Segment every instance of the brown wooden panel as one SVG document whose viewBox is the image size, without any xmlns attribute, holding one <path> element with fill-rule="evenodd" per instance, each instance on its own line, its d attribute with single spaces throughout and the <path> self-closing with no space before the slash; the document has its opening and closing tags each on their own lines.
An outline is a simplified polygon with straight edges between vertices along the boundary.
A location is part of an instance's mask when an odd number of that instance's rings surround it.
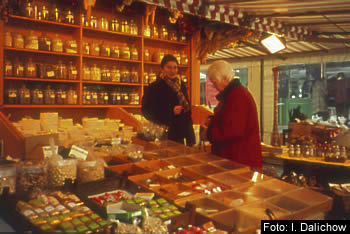
<svg viewBox="0 0 350 234">
<path fill-rule="evenodd" d="M 23 158 L 24 156 L 24 138 L 22 134 L 15 128 L 5 115 L 1 112 L 0 113 L 0 136 L 4 141 L 4 154 L 5 156 L 10 155 L 11 157 L 18 158 Z"/>
</svg>

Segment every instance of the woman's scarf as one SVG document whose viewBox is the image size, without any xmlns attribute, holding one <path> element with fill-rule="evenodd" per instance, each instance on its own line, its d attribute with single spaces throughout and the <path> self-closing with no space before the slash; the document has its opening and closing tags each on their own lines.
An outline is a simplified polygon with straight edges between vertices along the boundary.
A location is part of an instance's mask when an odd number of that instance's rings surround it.
<svg viewBox="0 0 350 234">
<path fill-rule="evenodd" d="M 190 106 L 186 98 L 181 89 L 181 82 L 179 78 L 178 77 L 176 78 L 171 79 L 167 77 L 165 77 L 163 78 L 169 87 L 170 87 L 176 92 L 179 103 L 181 105 L 184 107 L 184 112 L 189 112 L 190 110 Z"/>
</svg>

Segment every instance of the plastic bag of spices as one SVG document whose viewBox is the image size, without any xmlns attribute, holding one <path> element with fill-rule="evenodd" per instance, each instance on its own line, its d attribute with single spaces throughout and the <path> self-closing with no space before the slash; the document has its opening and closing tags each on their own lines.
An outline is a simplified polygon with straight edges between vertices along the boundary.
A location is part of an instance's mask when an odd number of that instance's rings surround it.
<svg viewBox="0 0 350 234">
<path fill-rule="evenodd" d="M 26 192 L 32 190 L 33 186 L 34 187 L 41 189 L 45 189 L 47 186 L 47 162 L 45 161 L 25 161 L 17 164 L 17 191 L 22 191 Z"/>
<path fill-rule="evenodd" d="M 77 160 L 75 159 L 67 159 L 63 160 L 60 156 L 54 156 L 50 158 L 49 163 L 48 169 L 49 171 L 48 177 L 49 185 L 54 187 L 58 186 L 62 186 L 65 184 L 65 180 L 70 178 L 73 182 L 76 179 L 77 175 Z"/>
<path fill-rule="evenodd" d="M 97 180 L 104 179 L 105 176 L 104 171 L 104 162 L 101 158 L 96 160 L 90 161 L 85 161 L 79 160 L 78 165 L 78 173 L 77 171 L 78 177 L 78 182 L 85 183 L 83 182 L 88 182 Z"/>
</svg>

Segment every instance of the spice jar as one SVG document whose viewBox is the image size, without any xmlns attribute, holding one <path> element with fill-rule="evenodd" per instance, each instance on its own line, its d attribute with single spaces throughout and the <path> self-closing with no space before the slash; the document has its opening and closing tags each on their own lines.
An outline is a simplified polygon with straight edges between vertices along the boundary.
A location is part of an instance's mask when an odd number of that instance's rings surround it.
<svg viewBox="0 0 350 234">
<path fill-rule="evenodd" d="M 58 34 L 56 34 L 54 38 L 52 40 L 52 51 L 57 52 L 63 52 L 63 45 L 62 41 L 58 36 Z"/>
<path fill-rule="evenodd" d="M 2 194 L 4 190 L 5 187 L 9 188 L 9 193 L 12 194 L 16 192 L 16 167 L 12 166 L 4 166 L 0 167 L 0 194 Z"/>
<path fill-rule="evenodd" d="M 131 51 L 131 57 L 130 55 L 131 60 L 138 60 L 138 52 L 136 47 L 134 46 L 132 46 Z"/>
<path fill-rule="evenodd" d="M 7 92 L 7 103 L 10 104 L 18 104 L 18 90 L 13 88 L 9 88 Z"/>
<path fill-rule="evenodd" d="M 84 64 L 83 67 L 83 80 L 91 80 L 91 72 L 89 67 L 87 66 L 89 65 Z"/>
<path fill-rule="evenodd" d="M 120 82 L 120 71 L 115 67 L 117 66 L 113 66 L 113 68 L 111 72 L 111 80 L 114 82 Z"/>
<path fill-rule="evenodd" d="M 65 18 L 65 23 L 72 24 L 74 24 L 74 16 L 71 10 L 68 10 L 66 15 Z"/>
<path fill-rule="evenodd" d="M 152 38 L 159 38 L 159 34 L 158 27 L 156 25 L 152 25 L 154 26 L 151 26 L 151 32 Z"/>
<path fill-rule="evenodd" d="M 56 71 L 56 79 L 67 79 L 67 69 L 65 64 L 63 64 L 61 60 L 59 60 Z"/>
<path fill-rule="evenodd" d="M 28 49 L 38 50 L 39 48 L 39 42 L 38 38 L 34 33 L 34 31 L 30 31 L 30 34 L 26 36 L 25 44 L 25 48 Z"/>
<path fill-rule="evenodd" d="M 102 17 L 98 19 L 98 28 L 102 30 L 108 30 L 109 28 L 109 24 L 107 19 L 103 17 Z"/>
<path fill-rule="evenodd" d="M 119 27 L 119 21 L 117 19 L 113 19 L 111 22 L 111 31 L 118 32 L 119 32 L 120 28 Z"/>
<path fill-rule="evenodd" d="M 28 77 L 37 77 L 36 66 L 32 61 L 32 58 L 29 58 L 27 63 L 25 67 L 25 76 Z"/>
<path fill-rule="evenodd" d="M 84 42 L 83 45 L 83 54 L 86 55 L 90 55 L 90 46 L 88 42 Z"/>
<path fill-rule="evenodd" d="M 110 57 L 110 53 L 111 55 L 110 50 L 111 50 L 109 45 L 105 44 L 104 43 L 101 47 L 100 54 L 101 56 Z"/>
<path fill-rule="evenodd" d="M 100 47 L 98 43 L 97 42 L 93 42 L 91 45 L 90 55 L 91 54 L 93 56 L 100 56 Z"/>
<path fill-rule="evenodd" d="M 123 59 L 130 59 L 131 57 L 130 53 L 130 49 L 128 45 L 125 44 L 122 48 L 121 51 L 120 57 Z"/>
<path fill-rule="evenodd" d="M 150 54 L 148 49 L 145 49 L 144 52 L 144 61 L 150 61 Z"/>
<path fill-rule="evenodd" d="M 49 169 L 48 180 L 50 185 L 55 187 L 58 186 L 63 186 L 65 182 L 65 179 L 71 179 L 73 182 L 76 178 L 77 174 L 77 160 L 71 159 L 67 159 L 69 160 L 50 160 L 49 163 Z"/>
<path fill-rule="evenodd" d="M 45 161 L 26 161 L 17 164 L 17 191 L 22 191 L 26 192 L 30 190 L 30 189 L 34 187 L 42 189 L 46 189 L 47 185 L 47 165 Z"/>
<path fill-rule="evenodd" d="M 77 70 L 75 64 L 74 66 L 72 61 L 69 62 L 68 71 L 68 79 L 71 80 L 77 80 Z"/>
<path fill-rule="evenodd" d="M 24 67 L 22 63 L 20 62 L 18 58 L 16 58 L 14 63 L 13 66 L 13 75 L 17 77 L 23 77 L 24 75 Z"/>
<path fill-rule="evenodd" d="M 13 66 L 11 61 L 7 58 L 5 60 L 5 67 L 4 71 L 5 75 L 6 76 L 10 77 L 13 76 Z"/>
<path fill-rule="evenodd" d="M 130 82 L 130 73 L 128 69 L 124 66 L 123 67 L 121 71 L 121 82 L 128 83 Z"/>
<path fill-rule="evenodd" d="M 45 37 L 40 37 L 39 40 L 39 50 L 47 51 L 51 51 L 51 45 L 52 47 L 51 39 L 44 36 Z"/>
<path fill-rule="evenodd" d="M 44 5 L 43 5 L 40 12 L 41 12 L 41 19 L 44 20 L 48 20 L 49 18 L 49 12 L 48 8 Z"/>
<path fill-rule="evenodd" d="M 119 47 L 115 45 L 116 46 L 112 46 L 111 51 L 111 52 L 110 56 L 114 58 L 119 58 L 120 56 L 120 52 Z"/>
<path fill-rule="evenodd" d="M 12 47 L 12 36 L 11 32 L 6 32 L 5 35 L 4 39 L 5 43 L 5 47 Z"/>
<path fill-rule="evenodd" d="M 91 66 L 91 80 L 98 81 L 102 80 L 101 79 L 101 71 L 99 67 L 96 66 L 98 65 L 94 64 L 92 68 Z"/>
<path fill-rule="evenodd" d="M 13 46 L 14 48 L 23 49 L 24 47 L 24 40 L 23 35 L 22 35 L 18 33 L 16 33 L 14 37 Z"/>
<path fill-rule="evenodd" d="M 130 28 L 127 20 L 123 19 L 125 20 L 122 20 L 121 27 L 121 32 L 124 33 L 130 33 Z"/>
<path fill-rule="evenodd" d="M 130 20 L 130 33 L 134 35 L 138 35 L 138 29 L 137 25 L 134 20 Z"/>
<path fill-rule="evenodd" d="M 78 48 L 76 40 L 68 40 L 67 42 L 66 40 L 65 47 L 65 52 L 68 53 L 78 53 Z"/>
<path fill-rule="evenodd" d="M 149 76 L 147 72 L 144 72 L 144 83 L 147 84 L 149 83 Z"/>
<path fill-rule="evenodd" d="M 139 82 L 139 78 L 138 73 L 134 67 L 133 67 L 130 74 L 130 82 L 133 83 L 137 83 Z"/>
<path fill-rule="evenodd" d="M 166 40 L 168 40 L 168 33 L 167 29 L 165 25 L 164 25 L 162 26 L 161 27 L 160 34 L 160 38 Z"/>
<path fill-rule="evenodd" d="M 144 36 L 147 37 L 151 37 L 151 29 L 150 25 L 145 25 L 144 32 Z"/>
<path fill-rule="evenodd" d="M 97 28 L 97 18 L 93 16 L 91 16 L 90 19 L 90 27 L 95 28 Z"/>
</svg>

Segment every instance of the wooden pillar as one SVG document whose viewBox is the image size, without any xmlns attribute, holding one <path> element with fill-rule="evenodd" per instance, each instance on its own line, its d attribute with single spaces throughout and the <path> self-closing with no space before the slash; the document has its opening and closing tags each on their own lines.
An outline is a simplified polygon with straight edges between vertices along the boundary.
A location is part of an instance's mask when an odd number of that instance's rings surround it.
<svg viewBox="0 0 350 234">
<path fill-rule="evenodd" d="M 200 61 L 197 57 L 196 52 L 197 41 L 198 43 L 200 39 L 200 32 L 197 32 L 197 33 L 193 35 L 190 46 L 191 60 L 190 66 L 191 68 L 191 104 L 194 105 L 200 105 Z"/>
</svg>

